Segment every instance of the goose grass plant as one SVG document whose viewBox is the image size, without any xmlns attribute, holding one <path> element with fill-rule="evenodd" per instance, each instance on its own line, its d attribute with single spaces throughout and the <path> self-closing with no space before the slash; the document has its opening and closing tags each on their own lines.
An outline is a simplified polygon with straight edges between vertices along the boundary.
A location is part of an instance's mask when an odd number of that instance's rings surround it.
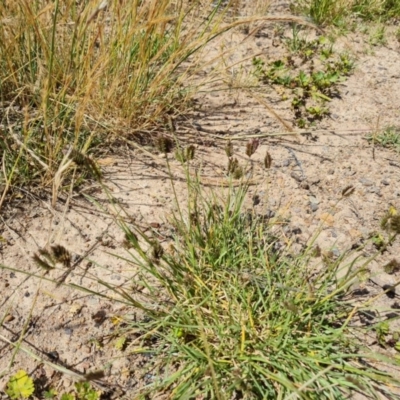
<svg viewBox="0 0 400 400">
<path fill-rule="evenodd" d="M 399 360 L 368 349 L 362 338 L 372 329 L 355 323 L 354 319 L 359 310 L 368 311 L 374 301 L 357 302 L 352 296 L 351 285 L 365 273 L 369 263 L 375 256 L 365 260 L 354 250 L 343 252 L 338 258 L 328 252 L 322 255 L 315 243 L 319 230 L 302 251 L 294 253 L 278 232 L 279 218 L 272 219 L 256 213 L 254 208 L 247 208 L 248 184 L 244 177 L 240 186 L 219 190 L 206 190 L 190 172 L 192 156 L 184 159 L 178 157 L 186 168 L 187 204 L 181 206 L 175 193 L 176 207 L 169 221 L 173 235 L 173 241 L 166 245 L 134 224 L 125 222 L 129 216 L 118 204 L 110 203 L 116 210 L 116 221 L 125 234 L 126 257 L 120 256 L 135 272 L 130 281 L 117 286 L 92 277 L 99 284 L 109 290 L 110 295 L 70 283 L 72 287 L 129 305 L 144 312 L 144 317 L 136 320 L 124 319 L 113 333 L 124 340 L 122 351 L 130 354 L 143 353 L 151 360 L 144 368 L 142 376 L 148 376 L 147 383 L 135 396 L 145 399 L 163 393 L 174 399 L 212 398 L 217 399 L 243 398 L 248 399 L 347 399 L 352 393 L 359 392 L 372 398 L 382 395 L 388 398 L 396 398 L 391 389 L 400 385 L 399 378 L 384 371 L 387 366 L 398 367 Z M 45 264 L 69 263 L 68 251 L 60 246 L 53 246 L 50 251 L 36 254 L 49 260 Z M 390 212 L 382 222 L 382 229 L 391 233 L 386 247 L 391 245 L 400 231 L 399 216 Z M 353 194 L 354 188 L 346 187 L 338 201 Z M 256 150 L 256 143 L 245 147 L 249 154 Z M 265 168 L 271 165 L 271 156 L 267 154 Z M 167 157 L 167 167 L 172 175 Z M 44 268 L 46 275 L 50 268 Z"/>
<path fill-rule="evenodd" d="M 314 247 L 319 231 L 305 249 L 294 255 L 289 246 L 283 245 L 275 230 L 278 220 L 269 219 L 246 207 L 248 186 L 244 177 L 239 188 L 231 187 L 225 192 L 207 191 L 187 172 L 187 205 L 181 208 L 176 197 L 177 208 L 170 222 L 175 239 L 167 248 L 135 227 L 119 222 L 126 236 L 125 245 L 130 255 L 124 259 L 140 270 L 137 283 L 148 290 L 146 296 L 115 289 L 128 303 L 145 311 L 146 318 L 138 322 L 128 322 L 121 335 L 126 338 L 134 331 L 134 338 L 125 350 L 144 353 L 157 360 L 149 369 L 150 382 L 141 392 L 143 398 L 166 392 L 172 399 L 210 398 L 221 399 L 241 398 L 252 399 L 347 399 L 350 393 L 360 392 L 372 398 L 380 393 L 389 398 L 395 398 L 390 389 L 391 385 L 400 385 L 400 380 L 374 365 L 398 365 L 399 361 L 369 350 L 360 339 L 370 328 L 355 326 L 354 317 L 359 309 L 368 309 L 369 303 L 357 305 L 351 295 L 351 285 L 364 274 L 371 259 L 362 260 L 349 250 L 337 258 L 325 254 L 317 264 L 314 258 L 322 255 Z M 354 188 L 346 187 L 338 201 L 353 194 Z M 392 230 L 390 244 L 398 234 Z"/>
</svg>

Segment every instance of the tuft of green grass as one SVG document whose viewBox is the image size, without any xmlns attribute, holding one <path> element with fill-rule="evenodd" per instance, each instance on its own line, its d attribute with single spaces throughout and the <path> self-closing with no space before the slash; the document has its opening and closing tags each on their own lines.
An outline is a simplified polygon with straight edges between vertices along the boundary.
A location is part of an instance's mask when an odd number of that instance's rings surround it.
<svg viewBox="0 0 400 400">
<path fill-rule="evenodd" d="M 124 210 L 115 213 L 119 225 L 125 234 L 124 246 L 128 255 L 122 258 L 134 271 L 133 277 L 123 285 L 116 286 L 93 277 L 96 282 L 108 289 L 110 293 L 98 292 L 73 284 L 69 286 L 144 311 L 144 319 L 126 320 L 112 334 L 117 338 L 120 351 L 146 354 L 149 360 L 142 373 L 147 383 L 134 394 L 137 398 L 154 398 L 163 393 L 172 399 L 210 398 L 215 399 L 245 398 L 250 399 L 345 399 L 357 392 L 375 399 L 380 394 L 392 399 L 391 386 L 400 387 L 400 379 L 384 371 L 387 366 L 399 366 L 399 358 L 385 356 L 375 349 L 371 350 L 364 342 L 365 336 L 374 330 L 379 346 L 400 349 L 399 335 L 387 323 L 388 314 L 382 310 L 372 326 L 360 325 L 355 318 L 359 313 L 367 313 L 373 306 L 373 299 L 362 301 L 352 297 L 352 285 L 369 277 L 368 264 L 392 244 L 400 232 L 400 218 L 396 210 L 390 208 L 380 224 L 388 239 L 382 237 L 383 246 L 376 255 L 364 260 L 357 249 L 339 253 L 322 249 L 314 245 L 320 231 L 302 248 L 295 252 L 291 249 L 286 236 L 279 234 L 279 226 L 285 222 L 278 216 L 273 218 L 256 213 L 253 206 L 248 207 L 248 184 L 243 177 L 240 185 L 218 190 L 206 189 L 190 173 L 191 152 L 184 150 L 187 182 L 187 205 L 179 204 L 175 193 L 176 207 L 169 220 L 172 241 L 163 244 L 157 236 L 150 236 L 137 225 L 128 225 L 124 218 Z M 59 263 L 69 261 L 64 248 L 53 246 L 49 252 L 40 251 L 41 256 Z M 258 140 L 250 140 L 245 148 L 249 161 L 258 146 Z M 354 193 L 354 187 L 350 186 L 343 189 L 337 203 Z M 271 156 L 267 153 L 264 164 L 267 169 L 271 166 Z M 50 280 L 29 271 L 25 275 Z M 391 294 L 399 283 L 384 290 Z M 227 155 L 231 160 L 233 154 L 228 144 Z M 0 266 L 5 269 L 16 271 L 13 267 Z M 82 390 L 91 390 L 87 384 Z M 167 167 L 171 175 L 167 155 Z"/>
<path fill-rule="evenodd" d="M 115 289 L 125 300 L 147 312 L 146 320 L 129 323 L 123 335 L 128 335 L 131 328 L 136 334 L 132 351 L 150 354 L 156 362 L 147 371 L 151 379 L 142 391 L 143 398 L 163 393 L 174 399 L 204 398 L 223 399 L 235 398 L 258 399 L 294 398 L 311 399 L 346 399 L 351 393 L 359 392 L 372 397 L 379 391 L 390 397 L 389 384 L 400 384 L 398 379 L 373 366 L 373 362 L 396 364 L 395 360 L 370 351 L 359 338 L 363 337 L 367 329 L 353 325 L 353 317 L 359 308 L 369 309 L 367 304 L 356 305 L 351 299 L 350 288 L 355 279 L 365 273 L 368 261 L 361 265 L 355 261 L 354 255 L 345 252 L 337 258 L 328 252 L 322 256 L 314 251 L 313 241 L 299 253 L 293 254 L 275 232 L 278 221 L 270 220 L 246 207 L 247 185 L 229 189 L 224 195 L 213 192 L 207 195 L 197 182 L 189 179 L 188 186 L 188 204 L 186 209 L 178 208 L 172 220 L 174 242 L 166 249 L 158 242 L 145 236 L 140 230 L 122 224 L 131 254 L 125 259 L 140 269 L 138 285 L 147 288 L 147 295 Z M 347 188 L 343 196 L 352 194 Z"/>
<path fill-rule="evenodd" d="M 314 22 L 319 25 L 340 25 L 348 12 L 348 3 L 344 1 L 330 0 L 296 0 L 291 2 L 291 7 L 292 11 L 296 13 L 300 13 L 308 16 Z"/>
<path fill-rule="evenodd" d="M 359 17 L 365 20 L 373 21 L 379 19 L 382 23 L 390 19 L 394 19 L 398 20 L 400 17 L 400 4 L 398 0 L 358 0 L 353 2 L 351 9 L 354 14 Z"/>
<path fill-rule="evenodd" d="M 396 152 L 400 152 L 400 128 L 393 126 L 389 126 L 380 132 L 367 136 L 367 140 L 372 143 L 379 145 L 383 147 L 394 149 Z"/>
<path fill-rule="evenodd" d="M 385 22 L 391 19 L 399 20 L 400 16 L 400 4 L 398 0 L 354 0 L 350 1 L 322 0 L 295 0 L 291 2 L 291 8 L 294 12 L 306 15 L 319 25 L 330 25 L 343 26 L 345 20 L 350 17 L 370 21 L 376 21 Z"/>
</svg>

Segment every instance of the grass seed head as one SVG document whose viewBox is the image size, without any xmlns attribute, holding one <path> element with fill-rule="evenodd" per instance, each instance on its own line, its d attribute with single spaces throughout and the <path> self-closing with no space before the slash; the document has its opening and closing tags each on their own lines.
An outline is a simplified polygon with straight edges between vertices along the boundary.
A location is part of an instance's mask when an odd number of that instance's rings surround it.
<svg viewBox="0 0 400 400">
<path fill-rule="evenodd" d="M 228 165 L 228 172 L 229 174 L 233 174 L 236 169 L 239 165 L 237 158 L 229 158 Z"/>
<path fill-rule="evenodd" d="M 173 146 L 173 142 L 170 138 L 165 136 L 161 134 L 160 134 L 156 137 L 155 142 L 155 144 L 158 150 L 164 154 L 169 153 L 172 151 Z"/>
<path fill-rule="evenodd" d="M 312 250 L 312 256 L 316 258 L 320 257 L 322 253 L 321 249 L 319 245 L 315 245 L 315 246 Z"/>
<path fill-rule="evenodd" d="M 399 271 L 400 271 L 400 262 L 395 259 L 393 259 L 383 267 L 384 271 L 389 274 L 393 274 Z"/>
<path fill-rule="evenodd" d="M 51 270 L 55 268 L 54 265 L 50 265 L 50 264 L 42 260 L 38 254 L 34 254 L 34 255 L 32 258 L 35 263 L 36 264 L 40 267 L 47 271 Z"/>
<path fill-rule="evenodd" d="M 233 145 L 231 141 L 229 140 L 225 148 L 225 151 L 228 158 L 231 158 L 233 155 Z"/>
<path fill-rule="evenodd" d="M 246 145 L 246 154 L 249 158 L 250 157 L 255 153 L 259 146 L 259 140 L 257 139 L 251 139 Z"/>
<path fill-rule="evenodd" d="M 186 149 L 186 160 L 193 160 L 195 155 L 195 149 L 194 145 L 189 145 Z"/>
<path fill-rule="evenodd" d="M 388 212 L 383 218 L 381 222 L 381 228 L 387 231 L 392 231 L 399 235 L 400 232 L 400 215 L 396 214 L 396 215 L 391 214 L 393 213 Z"/>
<path fill-rule="evenodd" d="M 342 197 L 348 197 L 353 194 L 355 190 L 354 186 L 350 185 L 346 187 L 342 190 Z"/>
<path fill-rule="evenodd" d="M 238 166 L 237 167 L 234 171 L 233 173 L 233 177 L 234 179 L 238 179 L 242 178 L 244 174 L 243 171 L 242 167 Z"/>
<path fill-rule="evenodd" d="M 138 246 L 138 238 L 136 234 L 129 230 L 129 231 L 125 233 L 125 238 L 124 236 L 123 244 L 124 248 L 128 249 L 133 248 L 137 248 Z"/>
<path fill-rule="evenodd" d="M 69 251 L 64 247 L 60 245 L 53 245 L 55 246 L 51 246 L 52 254 L 53 256 L 56 261 L 62 263 L 65 267 L 70 268 L 71 264 L 71 255 Z"/>
<path fill-rule="evenodd" d="M 189 217 L 190 223 L 191 225 L 195 225 L 195 227 L 198 223 L 199 222 L 197 213 L 193 213 L 195 212 L 191 213 L 190 213 Z"/>
<path fill-rule="evenodd" d="M 272 165 L 272 158 L 268 151 L 267 151 L 265 156 L 264 159 L 264 165 L 266 169 L 270 169 Z"/>
<path fill-rule="evenodd" d="M 234 179 L 240 179 L 243 175 L 243 170 L 238 161 L 237 158 L 229 158 L 228 167 L 228 174 L 232 175 Z"/>
<path fill-rule="evenodd" d="M 151 252 L 151 256 L 152 260 L 153 261 L 157 263 L 161 258 L 164 254 L 164 252 L 163 248 L 159 242 L 155 241 L 152 246 Z"/>
<path fill-rule="evenodd" d="M 97 179 L 101 179 L 101 172 L 99 168 L 96 164 L 94 160 L 93 160 L 88 156 L 82 153 L 77 150 L 73 149 L 72 151 L 71 149 L 70 157 L 75 163 L 77 165 L 84 168 L 92 175 Z"/>
<path fill-rule="evenodd" d="M 176 149 L 175 154 L 175 158 L 179 161 L 183 163 L 194 159 L 195 152 L 195 148 L 194 145 L 190 145 L 183 150 L 179 148 Z"/>
</svg>

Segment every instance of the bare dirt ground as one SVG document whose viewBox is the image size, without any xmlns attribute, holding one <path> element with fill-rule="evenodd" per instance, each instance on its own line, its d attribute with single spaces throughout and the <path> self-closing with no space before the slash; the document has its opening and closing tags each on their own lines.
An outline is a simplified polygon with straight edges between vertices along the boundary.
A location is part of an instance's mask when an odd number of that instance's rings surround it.
<svg viewBox="0 0 400 400">
<path fill-rule="evenodd" d="M 202 93 L 197 98 L 195 111 L 176 123 L 178 136 L 196 146 L 194 165 L 203 182 L 217 190 L 226 182 L 227 159 L 224 149 L 227 138 L 232 138 L 236 158 L 244 164 L 246 139 L 256 134 L 261 144 L 255 156 L 249 203 L 257 195 L 256 211 L 287 221 L 281 230 L 288 240 L 300 246 L 307 243 L 323 221 L 324 226 L 317 241 L 324 252 L 330 249 L 340 254 L 379 229 L 380 220 L 391 204 L 400 210 L 400 157 L 398 152 L 380 147 L 366 140 L 366 135 L 390 125 L 400 127 L 400 44 L 389 31 L 387 45 L 371 47 L 365 34 L 353 33 L 338 39 L 334 48 L 347 50 L 356 60 L 354 73 L 340 85 L 340 96 L 330 102 L 330 117 L 326 117 L 313 128 L 301 132 L 294 126 L 290 101 L 283 101 L 272 87 L 252 94 L 236 90 Z M 147 356 L 135 354 L 135 342 L 123 352 L 116 349 L 113 335 L 118 317 L 141 318 L 141 312 L 126 305 L 74 289 L 12 271 L 2 270 L 0 281 L 2 322 L 0 328 L 0 370 L 5 371 L 13 360 L 9 373 L 0 378 L 0 388 L 4 387 L 10 375 L 22 368 L 45 387 L 50 385 L 62 392 L 70 389 L 72 382 L 90 371 L 105 369 L 106 375 L 102 381 L 111 398 L 134 398 L 136 390 L 153 379 L 145 367 L 151 361 Z M 97 283 L 97 277 L 116 286 L 128 283 L 135 289 L 136 268 L 110 254 L 124 255 L 123 234 L 113 219 L 114 209 L 96 183 L 81 188 L 69 197 L 61 196 L 56 207 L 52 209 L 47 198 L 24 194 L 21 199 L 3 210 L 0 256 L 3 265 L 40 276 L 44 274 L 31 259 L 40 248 L 55 244 L 63 245 L 72 253 L 75 266 L 65 278 L 65 283 L 73 283 L 113 296 Z M 105 182 L 117 204 L 122 205 L 134 222 L 158 235 L 167 243 L 169 239 L 168 215 L 174 207 L 174 199 L 164 158 L 153 150 L 150 154 L 126 147 L 111 151 L 99 162 L 104 172 Z M 242 80 L 240 66 L 236 62 L 260 53 L 272 61 L 286 50 L 274 36 L 274 25 L 264 25 L 256 36 L 246 39 L 246 32 L 235 32 L 222 39 L 237 50 L 225 60 L 227 80 Z M 383 271 L 383 265 L 399 255 L 399 241 L 371 264 L 369 279 L 360 283 L 359 296 L 372 297 L 382 293 L 384 285 L 394 285 L 400 278 L 399 272 L 390 275 Z M 171 161 L 177 195 L 183 204 L 186 200 L 186 190 L 180 163 Z M 377 314 L 392 308 L 395 314 L 400 307 L 399 293 L 389 297 L 383 294 L 376 302 Z M 355 194 L 335 206 L 341 192 L 348 185 L 355 186 Z M 268 173 L 260 166 L 267 150 L 274 161 Z M 60 279 L 66 271 L 61 266 L 43 278 Z M 209 50 L 210 59 L 220 51 L 221 41 Z M 71 376 L 56 370 L 55 366 L 68 368 L 77 375 Z M 14 347 L 19 341 L 22 348 L 33 354 L 20 350 L 14 355 Z M 88 201 L 83 194 L 90 194 L 98 203 Z M 288 11 L 282 6 L 276 13 Z M 225 68 L 221 63 L 213 68 Z M 386 354 L 395 354 L 390 348 Z"/>
</svg>

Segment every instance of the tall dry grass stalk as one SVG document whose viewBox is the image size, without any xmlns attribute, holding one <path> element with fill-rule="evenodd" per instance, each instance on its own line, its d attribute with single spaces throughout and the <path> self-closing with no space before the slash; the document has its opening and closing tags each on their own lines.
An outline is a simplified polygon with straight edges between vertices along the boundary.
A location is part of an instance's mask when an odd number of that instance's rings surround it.
<svg viewBox="0 0 400 400">
<path fill-rule="evenodd" d="M 289 21 L 305 22 L 297 17 L 267 17 L 236 19 L 227 24 L 223 23 L 230 5 L 223 6 L 221 1 L 213 5 L 199 1 L 184 2 L 177 0 L 104 0 L 100 2 L 67 0 L 49 2 L 45 0 L 0 2 L 0 120 L 4 134 L 0 135 L 0 150 L 3 160 L 0 182 L 6 191 L 17 183 L 21 185 L 34 182 L 42 186 L 50 186 L 60 167 L 65 149 L 71 147 L 85 154 L 94 145 L 107 142 L 109 135 L 151 132 L 151 128 L 165 124 L 171 115 L 181 113 L 187 106 L 191 79 L 205 61 L 199 54 L 210 41 L 227 31 L 243 24 Z M 5 196 L 4 191 L 0 201 L 0 208 Z"/>
</svg>

